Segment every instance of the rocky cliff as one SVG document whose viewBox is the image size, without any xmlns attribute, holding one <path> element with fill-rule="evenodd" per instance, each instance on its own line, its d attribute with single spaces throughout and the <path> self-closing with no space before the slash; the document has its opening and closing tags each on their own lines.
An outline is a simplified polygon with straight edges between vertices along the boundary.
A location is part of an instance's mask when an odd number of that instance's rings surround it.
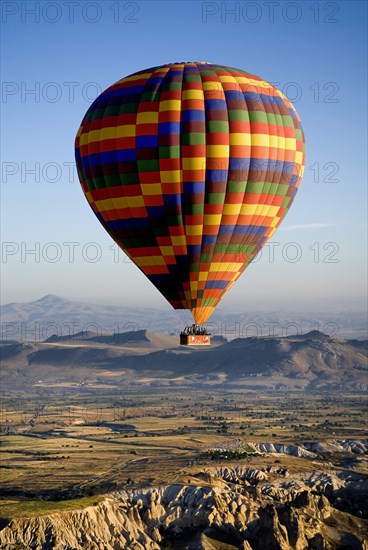
<svg viewBox="0 0 368 550">
<path fill-rule="evenodd" d="M 338 494 L 353 481 L 344 479 L 344 475 L 335 475 L 336 479 L 330 479 L 327 473 L 307 471 L 292 479 L 284 468 L 269 468 L 262 471 L 249 468 L 208 468 L 192 471 L 177 484 L 119 492 L 107 496 L 98 505 L 79 510 L 55 513 L 45 516 L 10 520 L 0 532 L 0 547 L 5 550 L 25 549 L 50 550 L 119 550 L 158 550 L 162 548 L 197 550 L 230 550 L 234 549 L 261 550 L 343 550 L 366 550 L 368 527 L 366 521 L 332 505 L 334 493 Z M 366 481 L 355 479 L 354 491 L 366 491 Z"/>
</svg>

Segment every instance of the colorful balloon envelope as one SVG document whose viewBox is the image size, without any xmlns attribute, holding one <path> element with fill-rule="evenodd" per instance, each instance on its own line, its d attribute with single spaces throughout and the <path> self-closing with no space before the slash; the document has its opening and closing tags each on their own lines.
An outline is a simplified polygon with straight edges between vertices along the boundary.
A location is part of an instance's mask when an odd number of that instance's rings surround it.
<svg viewBox="0 0 368 550">
<path fill-rule="evenodd" d="M 98 219 L 114 240 L 156 287 L 175 309 L 189 309 L 196 323 L 205 323 L 220 301 L 278 227 L 291 205 L 300 183 L 305 163 L 304 136 L 296 110 L 285 96 L 265 80 L 238 69 L 207 63 L 183 62 L 154 67 L 123 78 L 102 93 L 89 108 L 80 126 L 75 143 L 77 169 L 84 193 Z"/>
</svg>

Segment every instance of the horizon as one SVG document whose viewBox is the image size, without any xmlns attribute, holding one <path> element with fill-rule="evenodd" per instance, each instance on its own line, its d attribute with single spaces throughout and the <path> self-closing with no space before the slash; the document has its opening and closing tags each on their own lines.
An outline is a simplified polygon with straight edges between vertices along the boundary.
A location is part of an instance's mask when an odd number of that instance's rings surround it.
<svg viewBox="0 0 368 550">
<path fill-rule="evenodd" d="M 43 301 L 47 299 L 57 299 L 61 301 L 70 302 L 81 303 L 94 306 L 124 308 L 141 310 L 145 309 L 164 313 L 173 313 L 186 310 L 173 310 L 169 305 L 164 303 L 161 307 L 153 305 L 149 306 L 137 306 L 133 303 L 120 303 L 115 300 L 111 302 L 107 300 L 81 297 L 76 298 L 51 292 L 35 298 L 23 301 L 18 300 L 4 303 L 0 303 L 0 307 L 4 307 L 15 304 L 19 305 L 26 304 L 30 304 Z M 284 302 L 277 307 L 264 304 L 260 305 L 252 301 L 249 305 L 255 310 L 251 312 L 259 311 L 260 313 L 278 311 L 287 311 L 291 308 L 295 311 L 295 304 Z M 316 312 L 321 312 L 330 309 L 342 307 L 345 313 L 346 309 L 346 303 L 340 301 L 340 304 L 326 302 L 316 309 L 315 306 L 311 306 L 308 302 L 299 304 L 301 308 L 305 311 L 305 307 L 309 305 L 311 309 L 307 313 Z M 232 306 L 222 307 L 222 303 L 220 303 L 213 315 L 217 313 L 246 313 L 247 310 L 252 311 L 248 308 L 246 309 L 242 306 Z M 349 300 L 351 308 L 347 311 L 366 311 L 366 307 L 363 302 L 359 300 L 355 303 Z"/>
<path fill-rule="evenodd" d="M 192 322 L 188 310 L 174 310 L 169 307 L 162 309 L 147 307 L 143 308 L 118 304 L 94 303 L 73 300 L 53 294 L 47 294 L 33 301 L 23 303 L 15 302 L 1 305 L 1 341 L 42 342 L 53 336 L 68 336 L 72 339 L 78 333 L 91 331 L 100 334 L 115 334 L 145 330 L 155 333 L 178 335 L 185 326 L 191 326 Z M 219 307 L 205 324 L 206 329 L 213 335 L 221 336 L 230 341 L 237 338 L 258 337 L 273 338 L 305 335 L 314 332 L 338 339 L 347 339 L 368 340 L 368 321 L 364 307 L 348 310 L 344 308 L 338 309 L 309 309 L 297 310 L 289 308 L 284 304 L 283 309 L 232 309 Z"/>
</svg>

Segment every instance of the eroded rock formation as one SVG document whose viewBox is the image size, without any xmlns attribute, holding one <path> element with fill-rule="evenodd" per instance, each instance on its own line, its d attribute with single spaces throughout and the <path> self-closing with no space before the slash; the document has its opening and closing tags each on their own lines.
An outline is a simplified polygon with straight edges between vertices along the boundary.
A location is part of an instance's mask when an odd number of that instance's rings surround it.
<svg viewBox="0 0 368 550">
<path fill-rule="evenodd" d="M 151 488 L 123 491 L 109 495 L 99 504 L 81 510 L 54 513 L 47 516 L 11 520 L 0 532 L 0 546 L 5 550 L 26 549 L 43 550 L 49 549 L 62 550 L 115 550 L 119 549 L 136 550 L 158 550 L 162 547 L 213 550 L 229 550 L 233 549 L 252 550 L 333 550 L 338 549 L 367 550 L 367 521 L 335 508 L 324 495 L 329 482 L 331 493 L 340 491 L 353 481 L 337 477 L 338 482 L 316 472 L 302 475 L 291 481 L 285 469 L 270 468 L 266 471 L 243 467 L 229 468 L 208 468 L 189 473 L 188 482 Z M 365 489 L 363 484 L 357 480 L 357 491 Z"/>
</svg>

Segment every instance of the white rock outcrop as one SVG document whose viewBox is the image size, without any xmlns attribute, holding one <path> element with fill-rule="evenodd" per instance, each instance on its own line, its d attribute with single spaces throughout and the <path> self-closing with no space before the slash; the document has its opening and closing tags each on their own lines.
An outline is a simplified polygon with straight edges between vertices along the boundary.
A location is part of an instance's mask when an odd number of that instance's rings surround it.
<svg viewBox="0 0 368 550">
<path fill-rule="evenodd" d="M 37 550 L 158 550 L 164 546 L 181 547 L 193 550 L 227 550 L 239 548 L 244 550 L 304 550 L 308 548 L 335 550 L 342 540 L 348 540 L 351 550 L 364 550 L 362 523 L 352 515 L 346 516 L 333 508 L 323 493 L 330 484 L 332 492 L 354 482 L 325 472 L 311 472 L 290 478 L 285 478 L 285 471 L 269 468 L 269 472 L 240 466 L 235 468 L 206 468 L 190 474 L 196 482 L 206 481 L 202 485 L 178 484 L 116 492 L 98 504 L 81 510 L 55 513 L 45 516 L 12 520 L 0 530 L 0 546 L 2 550 L 28 549 Z"/>
</svg>

